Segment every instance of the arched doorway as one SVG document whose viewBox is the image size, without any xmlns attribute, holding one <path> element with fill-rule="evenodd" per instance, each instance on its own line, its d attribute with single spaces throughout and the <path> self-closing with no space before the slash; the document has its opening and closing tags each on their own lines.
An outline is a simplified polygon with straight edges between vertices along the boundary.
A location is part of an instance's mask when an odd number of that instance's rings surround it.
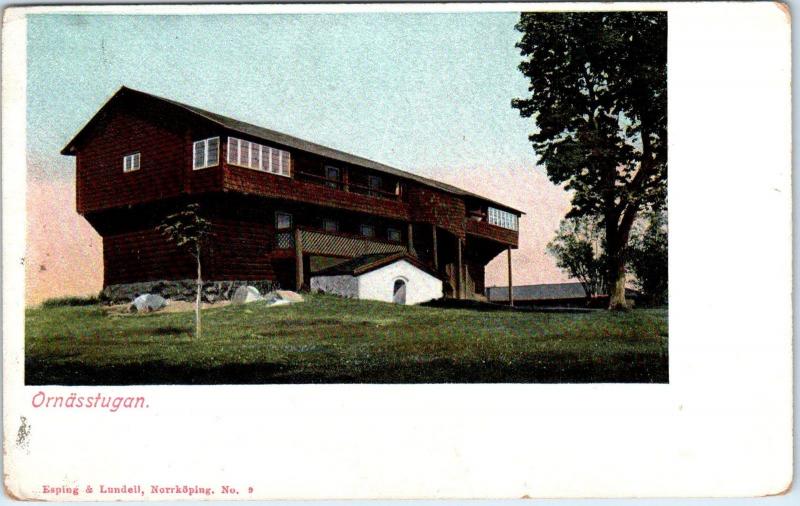
<svg viewBox="0 0 800 506">
<path fill-rule="evenodd" d="M 406 281 L 402 279 L 398 279 L 394 281 L 393 294 L 393 302 L 399 304 L 406 304 Z"/>
</svg>

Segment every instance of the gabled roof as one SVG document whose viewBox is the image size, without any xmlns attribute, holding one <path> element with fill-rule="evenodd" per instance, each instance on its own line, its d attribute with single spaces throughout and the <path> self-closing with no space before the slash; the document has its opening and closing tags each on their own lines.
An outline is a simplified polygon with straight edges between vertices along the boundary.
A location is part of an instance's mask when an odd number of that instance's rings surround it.
<svg viewBox="0 0 800 506">
<path fill-rule="evenodd" d="M 227 129 L 252 136 L 264 140 L 338 161 L 370 169 L 413 181 L 451 194 L 478 199 L 520 214 L 524 213 L 509 206 L 442 182 L 420 176 L 377 162 L 272 130 L 224 116 L 172 100 L 122 86 L 101 108 L 95 115 L 67 144 L 60 152 L 64 155 L 73 155 L 75 146 L 88 131 L 95 121 L 112 103 L 124 96 L 132 96 L 164 103 L 221 126 Z"/>
<path fill-rule="evenodd" d="M 414 257 L 403 251 L 404 252 L 370 254 L 357 257 L 321 270 L 312 274 L 312 276 L 330 276 L 347 275 L 358 276 L 401 260 L 405 260 L 414 266 L 435 277 L 441 279 L 440 275 Z"/>
</svg>

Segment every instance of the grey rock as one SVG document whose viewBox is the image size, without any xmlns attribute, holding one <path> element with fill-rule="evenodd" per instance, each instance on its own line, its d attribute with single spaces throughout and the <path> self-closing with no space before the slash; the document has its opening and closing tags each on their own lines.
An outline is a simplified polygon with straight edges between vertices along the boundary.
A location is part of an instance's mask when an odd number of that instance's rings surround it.
<svg viewBox="0 0 800 506">
<path fill-rule="evenodd" d="M 230 301 L 234 304 L 243 304 L 263 300 L 263 298 L 257 288 L 250 286 L 242 286 L 238 287 Z"/>
<path fill-rule="evenodd" d="M 149 294 L 143 294 L 134 299 L 130 307 L 130 311 L 136 313 L 146 313 L 160 310 L 167 305 L 167 300 L 159 295 Z"/>
</svg>

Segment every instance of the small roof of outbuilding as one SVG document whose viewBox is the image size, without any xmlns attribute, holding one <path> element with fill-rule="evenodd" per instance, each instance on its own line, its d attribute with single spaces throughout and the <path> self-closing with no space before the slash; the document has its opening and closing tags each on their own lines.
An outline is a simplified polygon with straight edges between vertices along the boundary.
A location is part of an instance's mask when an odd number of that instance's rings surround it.
<svg viewBox="0 0 800 506">
<path fill-rule="evenodd" d="M 380 253 L 363 255 L 326 268 L 312 274 L 312 277 L 321 276 L 332 276 L 347 275 L 358 276 L 393 263 L 399 261 L 404 260 L 419 269 L 437 278 L 442 279 L 439 274 L 413 256 L 405 252 L 395 252 L 393 253 Z"/>
<path fill-rule="evenodd" d="M 368 159 L 331 148 L 279 132 L 221 115 L 196 107 L 148 93 L 122 86 L 101 108 L 66 145 L 60 152 L 64 155 L 75 155 L 75 147 L 90 130 L 95 120 L 100 117 L 108 106 L 123 96 L 132 96 L 137 98 L 159 102 L 212 122 L 227 129 L 338 161 L 370 169 L 403 178 L 456 195 L 481 200 L 521 215 L 526 213 L 501 203 L 445 183 L 411 173 Z"/>
</svg>

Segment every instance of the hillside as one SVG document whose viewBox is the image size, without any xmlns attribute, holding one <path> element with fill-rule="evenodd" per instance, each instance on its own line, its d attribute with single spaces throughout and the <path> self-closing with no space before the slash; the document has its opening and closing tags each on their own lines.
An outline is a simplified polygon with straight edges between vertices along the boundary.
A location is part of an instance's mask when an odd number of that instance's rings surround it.
<svg viewBox="0 0 800 506">
<path fill-rule="evenodd" d="M 667 382 L 667 310 L 636 310 L 624 313 L 549 313 L 429 308 L 344 299 L 321 295 L 306 295 L 306 303 L 270 308 L 258 302 L 242 306 L 229 306 L 204 310 L 202 339 L 194 339 L 192 312 L 157 313 L 146 315 L 118 315 L 101 306 L 67 306 L 34 308 L 26 310 L 26 383 L 79 385 L 277 383 L 423 383 L 454 382 Z"/>
</svg>

